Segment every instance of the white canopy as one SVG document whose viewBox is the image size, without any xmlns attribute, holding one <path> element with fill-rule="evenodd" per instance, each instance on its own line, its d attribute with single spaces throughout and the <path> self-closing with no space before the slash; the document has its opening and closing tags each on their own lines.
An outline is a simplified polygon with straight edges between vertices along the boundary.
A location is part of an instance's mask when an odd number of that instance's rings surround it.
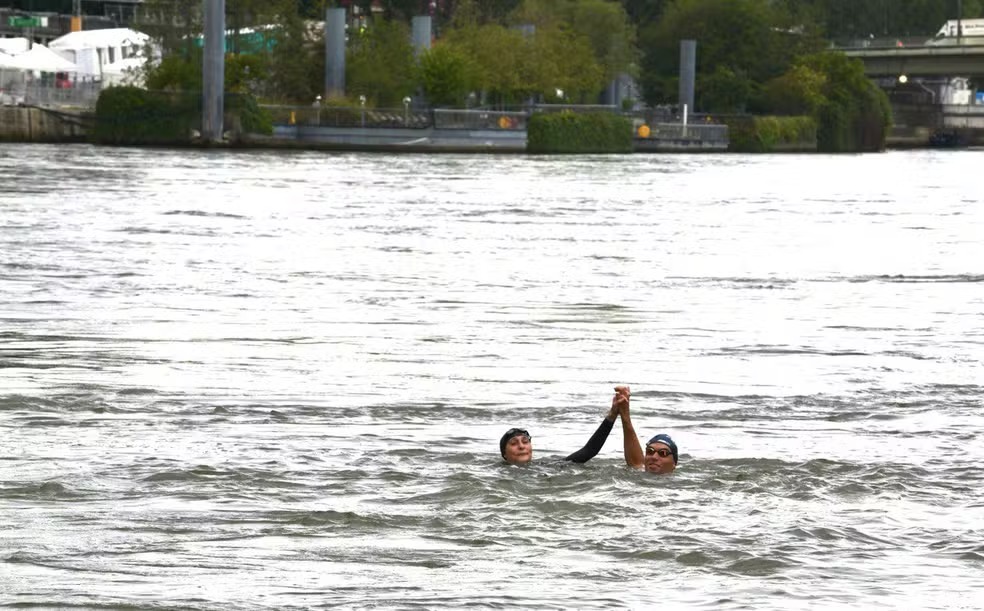
<svg viewBox="0 0 984 611">
<path fill-rule="evenodd" d="M 35 44 L 29 51 L 11 56 L 0 57 L 0 67 L 22 70 L 30 70 L 44 72 L 78 72 L 75 64 L 64 59 L 43 45 Z"/>
<path fill-rule="evenodd" d="M 50 42 L 48 46 L 54 50 L 74 50 L 92 48 L 98 48 L 119 47 L 136 45 L 141 46 L 149 42 L 149 35 L 127 28 L 111 28 L 109 29 L 86 30 L 68 33 Z"/>
<path fill-rule="evenodd" d="M 29 49 L 29 42 L 27 38 L 23 37 L 19 37 L 15 38 L 0 38 L 0 52 L 11 54 L 17 54 L 25 52 Z"/>
</svg>

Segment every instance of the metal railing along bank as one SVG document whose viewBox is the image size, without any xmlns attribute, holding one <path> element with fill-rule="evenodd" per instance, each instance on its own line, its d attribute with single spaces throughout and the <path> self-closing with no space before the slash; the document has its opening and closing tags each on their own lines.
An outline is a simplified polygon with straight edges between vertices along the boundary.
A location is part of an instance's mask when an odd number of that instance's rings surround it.
<svg viewBox="0 0 984 611">
<path fill-rule="evenodd" d="M 527 112 L 446 109 L 416 110 L 404 108 L 315 107 L 263 106 L 271 113 L 274 125 L 299 125 L 344 128 L 361 127 L 368 128 L 449 129 L 482 130 L 525 130 L 527 121 Z"/>
<path fill-rule="evenodd" d="M 272 115 L 274 125 L 340 128 L 387 128 L 457 130 L 526 131 L 531 112 L 614 112 L 613 107 L 596 105 L 582 109 L 570 106 L 552 105 L 512 111 L 496 111 L 480 109 L 438 109 L 424 110 L 373 108 L 264 106 Z M 699 144 L 716 148 L 727 148 L 729 140 L 727 125 L 712 123 L 706 116 L 704 121 L 685 124 L 675 122 L 672 117 L 657 113 L 650 117 L 650 122 L 635 115 L 623 115 L 633 119 L 633 130 L 635 138 L 652 142 L 674 142 L 681 145 Z"/>
<path fill-rule="evenodd" d="M 32 82 L 8 82 L 0 85 L 0 104 L 14 106 L 21 105 L 57 108 L 74 108 L 91 109 L 95 107 L 102 87 L 101 83 L 97 81 L 86 81 L 53 83 L 41 81 Z"/>
<path fill-rule="evenodd" d="M 81 81 L 70 84 L 72 86 L 55 86 L 39 83 L 28 83 L 25 90 L 24 103 L 28 105 L 52 107 L 68 107 L 95 108 L 102 88 L 102 83 L 97 81 Z"/>
<path fill-rule="evenodd" d="M 657 123 L 650 126 L 649 138 L 664 140 L 698 140 L 709 143 L 720 143 L 727 144 L 729 140 L 728 129 L 726 125 L 693 123 L 687 125 L 675 123 Z"/>
</svg>

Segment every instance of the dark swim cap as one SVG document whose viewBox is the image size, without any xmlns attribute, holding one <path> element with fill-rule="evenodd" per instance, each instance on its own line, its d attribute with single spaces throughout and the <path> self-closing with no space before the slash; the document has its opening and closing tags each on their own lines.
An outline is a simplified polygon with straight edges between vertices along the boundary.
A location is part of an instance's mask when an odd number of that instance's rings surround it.
<svg viewBox="0 0 984 611">
<path fill-rule="evenodd" d="M 531 438 L 530 434 L 526 430 L 517 428 L 511 428 L 503 435 L 499 442 L 500 448 L 500 453 L 504 459 L 505 457 L 505 448 L 510 439 L 516 436 L 521 435 Z"/>
<path fill-rule="evenodd" d="M 672 453 L 674 464 L 678 464 L 678 450 L 677 446 L 670 436 L 666 434 L 658 434 L 652 438 L 647 442 L 647 446 L 656 443 L 661 443 L 667 445 L 670 449 Z"/>
</svg>

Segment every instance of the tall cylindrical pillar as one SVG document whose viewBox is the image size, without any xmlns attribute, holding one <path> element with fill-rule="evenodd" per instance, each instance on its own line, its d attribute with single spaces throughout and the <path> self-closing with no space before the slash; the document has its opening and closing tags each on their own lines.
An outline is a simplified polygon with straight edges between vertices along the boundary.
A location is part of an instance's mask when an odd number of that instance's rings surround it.
<svg viewBox="0 0 984 611">
<path fill-rule="evenodd" d="M 680 40 L 679 93 L 678 103 L 682 107 L 685 105 L 692 113 L 694 109 L 694 99 L 696 64 L 696 40 Z"/>
<path fill-rule="evenodd" d="M 414 16 L 412 19 L 412 45 L 415 53 L 415 57 L 419 59 L 420 55 L 431 47 L 432 27 L 432 18 L 429 16 Z"/>
<path fill-rule="evenodd" d="M 207 143 L 216 143 L 222 141 L 223 129 L 225 29 L 225 0 L 203 0 L 204 30 L 202 139 Z"/>
<path fill-rule="evenodd" d="M 325 29 L 325 97 L 344 96 L 345 92 L 345 27 L 346 9 L 342 8 L 326 8 Z"/>
</svg>

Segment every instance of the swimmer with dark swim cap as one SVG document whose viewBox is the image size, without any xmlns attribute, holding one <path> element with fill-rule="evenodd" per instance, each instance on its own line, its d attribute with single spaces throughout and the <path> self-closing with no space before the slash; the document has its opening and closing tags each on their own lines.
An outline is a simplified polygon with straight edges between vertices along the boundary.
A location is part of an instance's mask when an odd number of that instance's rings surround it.
<svg viewBox="0 0 984 611">
<path fill-rule="evenodd" d="M 643 469 L 647 472 L 662 474 L 668 474 L 674 471 L 679 459 L 678 446 L 668 434 L 657 434 L 646 443 L 645 455 L 630 418 L 629 403 L 630 392 L 628 387 L 620 386 L 615 388 L 616 395 L 612 405 L 617 405 L 623 428 L 623 444 L 625 460 L 629 466 L 639 469 Z"/>
<path fill-rule="evenodd" d="M 501 438 L 499 443 L 500 453 L 506 462 L 517 465 L 530 463 L 533 458 L 533 450 L 531 436 L 527 430 L 518 428 L 510 428 Z M 613 400 L 612 407 L 584 447 L 568 456 L 563 460 L 578 463 L 585 463 L 599 453 L 610 433 L 618 413 Z"/>
</svg>

